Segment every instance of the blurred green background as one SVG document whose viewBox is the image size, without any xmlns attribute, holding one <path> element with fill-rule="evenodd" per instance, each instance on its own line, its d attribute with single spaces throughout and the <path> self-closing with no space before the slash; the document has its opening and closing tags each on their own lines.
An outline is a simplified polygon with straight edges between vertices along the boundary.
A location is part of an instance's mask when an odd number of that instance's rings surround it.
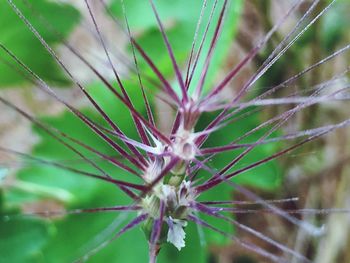
<svg viewBox="0 0 350 263">
<path fill-rule="evenodd" d="M 109 238 L 135 214 L 99 213 L 46 216 L 26 216 L 22 214 L 130 204 L 131 200 L 120 191 L 107 184 L 6 152 L 0 153 L 0 262 L 72 262 L 83 257 Z M 66 40 L 96 67 L 113 85 L 117 86 L 83 1 L 18 0 L 14 2 L 47 42 L 59 55 L 67 67 L 125 133 L 132 138 L 137 138 L 137 133 L 127 108 L 117 101 L 96 77 L 63 46 Z M 311 176 L 292 177 L 296 170 L 305 175 L 318 174 L 334 164 L 326 161 L 329 148 L 345 158 L 349 152 L 327 138 L 303 149 L 294 156 L 271 162 L 238 176 L 235 180 L 266 198 L 281 198 L 302 195 L 300 206 L 307 204 L 317 208 L 323 205 L 338 206 L 336 195 L 325 198 L 322 188 L 330 179 L 312 184 Z M 205 87 L 206 92 L 237 63 L 277 21 L 279 16 L 290 7 L 290 1 L 234 0 L 229 2 L 225 23 L 209 71 Z M 91 131 L 76 117 L 56 100 L 36 88 L 28 74 L 1 50 L 0 55 L 0 94 L 29 114 L 110 156 L 116 156 L 115 152 Z M 102 117 L 93 109 L 75 85 L 5 1 L 0 1 L 0 42 L 9 49 L 34 72 L 49 84 L 58 95 L 98 123 L 104 124 Z M 349 2 L 339 0 L 265 75 L 250 94 L 250 98 L 258 95 L 266 88 L 277 84 L 340 48 L 349 41 Z M 89 172 L 91 167 L 40 128 L 28 122 L 6 106 L 0 105 L 0 147 L 14 149 L 47 160 L 55 161 Z M 108 4 L 108 12 L 96 1 L 92 1 L 93 10 L 115 65 L 137 109 L 146 116 L 132 55 L 132 49 L 120 26 L 125 27 L 123 11 L 119 0 L 110 0 Z M 159 257 L 160 262 L 265 262 L 253 255 L 244 257 L 247 253 L 219 234 L 204 230 L 204 237 L 199 238 L 198 228 L 190 223 L 186 230 L 186 246 L 180 253 L 170 244 L 163 245 Z M 156 4 L 180 67 L 185 68 L 203 2 L 199 0 L 157 0 Z M 125 0 L 126 15 L 133 35 L 168 79 L 173 80 L 173 69 L 148 1 Z M 87 262 L 148 262 L 148 244 L 141 229 L 135 228 L 89 258 Z M 237 123 L 233 123 L 212 135 L 205 146 L 226 145 L 284 108 L 271 108 L 254 112 Z M 150 79 L 156 79 L 146 62 L 137 54 L 138 65 L 159 127 L 167 132 L 174 113 L 158 96 L 159 92 Z M 329 119 L 338 120 L 349 113 L 343 106 L 330 108 L 316 107 L 302 112 L 301 117 L 293 120 L 293 129 L 300 130 L 325 125 Z M 266 58 L 291 27 L 287 24 L 278 31 L 266 47 L 228 88 L 226 95 L 231 95 L 241 86 Z M 296 90 L 301 90 L 328 79 L 349 60 L 348 53 L 331 65 L 325 65 L 297 81 Z M 260 146 L 253 150 L 236 169 L 270 155 L 288 143 L 282 142 Z M 227 200 L 242 198 L 228 186 L 223 185 L 204 194 L 201 200 Z M 133 176 L 97 158 L 85 149 L 77 147 L 115 178 L 133 181 Z M 233 151 L 219 155 L 209 163 L 219 170 L 241 152 Z M 287 244 L 286 232 L 295 238 L 299 230 L 291 230 L 289 226 L 280 221 L 276 239 Z M 255 219 L 237 218 L 263 232 L 267 223 L 277 223 L 270 218 Z M 337 187 L 344 187 L 341 174 L 349 170 L 346 164 L 339 166 L 333 188 L 327 188 L 325 193 L 341 191 Z M 234 233 L 235 229 L 229 224 L 203 217 L 221 230 Z M 214 1 L 208 1 L 203 17 L 203 24 L 197 35 L 202 35 Z M 297 22 L 310 4 L 307 0 L 291 18 L 291 24 Z M 214 118 L 215 113 L 207 113 L 199 120 L 198 131 Z M 211 36 L 223 1 L 219 1 L 207 36 Z M 307 239 L 308 246 L 314 250 L 312 256 L 318 256 L 322 247 Z M 252 134 L 244 142 L 255 142 L 267 129 Z M 337 247 L 334 257 L 349 258 Z M 348 145 L 346 132 L 341 134 L 344 145 Z M 204 43 L 203 52 L 207 51 L 210 44 L 209 40 Z M 119 26 L 111 19 L 110 13 L 120 22 Z M 322 1 L 318 10 L 327 5 L 328 1 Z M 197 68 L 202 68 L 204 61 L 202 57 Z M 282 129 L 273 135 L 280 135 L 287 131 Z M 196 71 L 194 82 L 198 79 L 200 71 Z"/>
</svg>

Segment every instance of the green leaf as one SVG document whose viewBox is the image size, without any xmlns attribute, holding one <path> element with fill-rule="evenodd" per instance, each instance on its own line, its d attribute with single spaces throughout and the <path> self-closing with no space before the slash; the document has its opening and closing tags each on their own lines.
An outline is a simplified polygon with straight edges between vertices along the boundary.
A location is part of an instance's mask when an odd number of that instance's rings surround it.
<svg viewBox="0 0 350 263">
<path fill-rule="evenodd" d="M 3 262 L 23 263 L 34 262 L 42 262 L 43 255 L 42 254 L 42 249 L 49 239 L 52 232 L 51 226 L 42 220 L 36 219 L 21 218 L 21 219 L 6 217 L 0 217 L 0 261 Z"/>
<path fill-rule="evenodd" d="M 55 84 L 60 85 L 64 85 L 69 83 L 54 60 L 33 34 L 20 19 L 6 1 L 0 1 L 0 42 L 10 50 L 32 70 L 42 78 Z M 14 2 L 28 20 L 33 24 L 34 28 L 38 31 L 51 47 L 57 46 L 62 40 L 52 32 L 51 25 L 65 37 L 67 37 L 79 20 L 80 17 L 79 12 L 69 5 L 53 3 L 52 1 L 42 0 L 28 1 L 33 8 L 33 12 L 28 5 L 24 4 L 25 1 L 18 0 Z M 0 50 L 0 87 L 6 87 L 24 84 L 28 81 L 13 68 L 21 69 L 3 50 Z M 13 65 L 9 67 L 8 63 Z"/>
</svg>

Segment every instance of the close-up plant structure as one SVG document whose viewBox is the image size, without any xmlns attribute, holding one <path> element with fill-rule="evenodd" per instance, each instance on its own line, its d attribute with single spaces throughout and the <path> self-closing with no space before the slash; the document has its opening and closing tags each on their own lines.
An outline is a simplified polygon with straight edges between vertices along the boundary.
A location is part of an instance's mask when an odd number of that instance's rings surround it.
<svg viewBox="0 0 350 263">
<path fill-rule="evenodd" d="M 159 262 L 213 262 L 218 263 L 289 262 L 350 263 L 349 245 L 350 241 L 350 113 L 349 98 L 350 1 L 344 0 L 52 0 L 1 0 L 0 8 L 0 262 Z"/>
</svg>

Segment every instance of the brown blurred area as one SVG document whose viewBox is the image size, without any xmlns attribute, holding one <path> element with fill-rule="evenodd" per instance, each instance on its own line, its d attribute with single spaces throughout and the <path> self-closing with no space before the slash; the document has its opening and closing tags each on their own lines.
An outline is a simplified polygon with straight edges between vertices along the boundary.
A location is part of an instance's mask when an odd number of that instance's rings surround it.
<svg viewBox="0 0 350 263">
<path fill-rule="evenodd" d="M 350 128 L 345 128 L 332 133 L 281 159 L 286 171 L 283 187 L 275 194 L 260 192 L 256 189 L 251 189 L 265 199 L 272 199 L 298 197 L 298 201 L 279 206 L 287 211 L 306 208 L 320 209 L 327 208 L 337 208 L 350 209 Z M 280 216 L 262 212 L 258 214 L 244 214 L 236 215 L 237 220 L 261 232 L 301 254 L 306 256 L 316 263 L 345 263 L 350 261 L 350 213 L 323 214 L 319 215 L 304 213 L 297 215 L 299 219 L 305 220 L 319 226 L 325 224 L 325 234 L 319 237 L 311 237 L 301 229 L 283 220 Z M 246 0 L 236 41 L 233 45 L 230 60 L 227 65 L 228 69 L 239 62 L 287 11 L 294 1 L 287 1 L 271 0 L 266 1 L 256 0 Z M 278 75 L 268 74 L 269 79 L 265 79 L 264 84 L 271 86 L 301 71 L 305 67 L 313 64 L 344 46 L 350 43 L 350 31 L 345 29 L 342 34 L 334 45 L 333 50 L 324 50 L 321 46 L 321 28 L 325 22 L 324 17 L 313 25 L 311 35 L 302 47 L 293 47 L 287 52 L 279 65 Z M 349 102 L 317 105 L 299 113 L 288 126 L 284 128 L 286 132 L 306 129 L 314 124 L 321 126 L 348 118 L 350 111 Z M 267 57 L 268 53 L 272 51 L 311 5 L 311 1 L 305 1 L 291 19 L 273 37 L 267 48 L 268 52 L 258 55 L 240 74 L 231 85 L 231 92 L 236 93 L 236 89 L 241 86 Z M 332 76 L 343 71 L 350 60 L 350 54 L 348 52 L 324 64 L 297 81 L 291 88 L 298 90 L 309 87 L 327 80 Z M 239 263 L 270 262 L 265 259 L 244 250 L 237 243 L 224 247 L 212 247 L 213 262 L 228 263 Z M 276 255 L 283 255 L 279 250 L 244 231 L 237 230 L 239 237 L 259 246 Z M 345 14 L 350 14 L 350 4 L 347 0 L 339 3 Z M 314 17 L 331 1 L 321 1 L 319 6 L 313 13 Z M 284 108 L 277 107 L 267 111 L 266 117 L 275 116 L 275 110 L 280 111 Z M 244 196 L 236 194 L 233 200 L 247 200 Z M 300 262 L 298 259 L 289 257 L 290 262 L 295 263 Z M 349 28 L 350 24 L 343 24 L 338 27 Z M 350 76 L 348 72 L 346 76 L 348 80 Z M 283 92 L 275 96 L 283 96 Z"/>
</svg>

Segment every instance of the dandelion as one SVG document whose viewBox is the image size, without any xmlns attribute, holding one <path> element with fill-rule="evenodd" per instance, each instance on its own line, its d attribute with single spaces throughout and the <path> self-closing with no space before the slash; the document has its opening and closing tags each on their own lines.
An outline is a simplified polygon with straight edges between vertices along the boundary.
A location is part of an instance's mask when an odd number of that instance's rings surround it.
<svg viewBox="0 0 350 263">
<path fill-rule="evenodd" d="M 267 164 L 327 134 L 348 126 L 350 118 L 331 124 L 282 133 L 281 129 L 307 108 L 331 102 L 341 103 L 349 99 L 347 77 L 349 67 L 326 81 L 321 81 L 304 90 L 291 90 L 292 84 L 311 71 L 349 51 L 350 45 L 346 45 L 288 78 L 279 84 L 257 93 L 254 88 L 280 58 L 321 18 L 331 10 L 335 1 L 331 1 L 322 7 L 321 1 L 312 1 L 302 15 L 262 62 L 260 67 L 242 84 L 232 96 L 224 96 L 226 89 L 244 68 L 263 51 L 276 33 L 291 17 L 305 1 L 294 1 L 288 10 L 257 43 L 246 56 L 223 76 L 208 80 L 211 72 L 227 20 L 235 5 L 234 1 L 201 1 L 201 10 L 197 10 L 198 18 L 186 63 L 177 58 L 157 1 L 150 0 L 148 5 L 151 9 L 171 67 L 171 74 L 166 74 L 133 33 L 129 19 L 127 6 L 122 0 L 120 5 L 124 22 L 115 18 L 109 6 L 102 0 L 96 2 L 107 13 L 129 42 L 131 63 L 126 63 L 136 75 L 137 90 L 128 88 L 127 79 L 116 65 L 113 52 L 94 9 L 97 4 L 87 0 L 81 1 L 90 21 L 89 28 L 100 47 L 108 73 L 87 58 L 73 45 L 28 1 L 23 1 L 25 6 L 56 38 L 61 39 L 65 48 L 103 84 L 103 100 L 95 91 L 76 77 L 75 73 L 49 44 L 21 8 L 13 0 L 6 0 L 9 6 L 66 74 L 75 87 L 81 91 L 97 116 L 78 108 L 61 97 L 53 87 L 4 43 L 0 43 L 1 50 L 11 62 L 7 66 L 64 106 L 89 135 L 93 143 L 82 136 L 75 136 L 76 132 L 60 128 L 27 112 L 1 95 L 0 101 L 26 119 L 58 145 L 83 161 L 84 165 L 75 166 L 59 161 L 25 153 L 1 146 L 0 151 L 19 156 L 28 162 L 61 169 L 57 176 L 64 177 L 64 173 L 74 176 L 81 175 L 82 184 L 94 189 L 93 183 L 100 182 L 119 189 L 123 197 L 113 199 L 115 205 L 53 211 L 35 212 L 34 215 L 55 216 L 82 214 L 119 213 L 118 217 L 93 240 L 93 246 L 81 244 L 67 244 L 77 251 L 74 255 L 80 257 L 68 260 L 89 260 L 96 254 L 111 246 L 112 242 L 133 229 L 141 228 L 148 244 L 149 262 L 155 263 L 164 246 L 172 245 L 181 253 L 188 245 L 189 227 L 195 224 L 202 242 L 207 229 L 273 262 L 288 262 L 292 259 L 298 262 L 312 262 L 307 256 L 237 220 L 235 216 L 242 214 L 268 213 L 277 215 L 311 236 L 320 237 L 325 234 L 327 228 L 312 223 L 293 214 L 314 214 L 349 213 L 348 209 L 298 209 L 284 210 L 278 205 L 296 202 L 297 198 L 265 200 L 233 179 L 238 177 L 243 178 L 247 172 Z M 61 189 L 37 186 L 33 183 L 6 182 L 2 185 L 55 198 L 63 202 L 74 202 L 74 195 Z M 275 253 L 217 227 L 210 222 L 224 222 L 281 251 Z M 174 113 L 169 132 L 161 128 L 156 118 L 155 99 L 168 106 Z M 281 111 L 251 128 L 240 127 L 240 120 L 250 118 L 257 112 L 274 106 Z M 216 189 L 232 189 L 250 201 L 206 199 L 207 194 Z M 228 133 L 222 143 L 210 138 L 231 126 L 243 132 L 234 138 Z M 259 147 L 272 145 L 274 152 L 252 161 L 247 160 Z M 122 107 L 128 114 L 128 131 L 115 118 Z M 224 166 L 215 166 L 215 160 L 224 158 L 227 153 L 230 159 Z M 97 194 L 99 204 L 112 190 L 108 189 Z M 104 99 L 112 101 L 116 108 L 109 110 Z M 276 146 L 276 142 L 288 142 L 284 147 Z M 260 207 L 250 209 L 249 204 Z M 81 187 L 81 193 L 89 189 Z M 83 225 L 89 233 L 89 225 Z M 85 182 L 84 177 L 92 179 Z"/>
</svg>

